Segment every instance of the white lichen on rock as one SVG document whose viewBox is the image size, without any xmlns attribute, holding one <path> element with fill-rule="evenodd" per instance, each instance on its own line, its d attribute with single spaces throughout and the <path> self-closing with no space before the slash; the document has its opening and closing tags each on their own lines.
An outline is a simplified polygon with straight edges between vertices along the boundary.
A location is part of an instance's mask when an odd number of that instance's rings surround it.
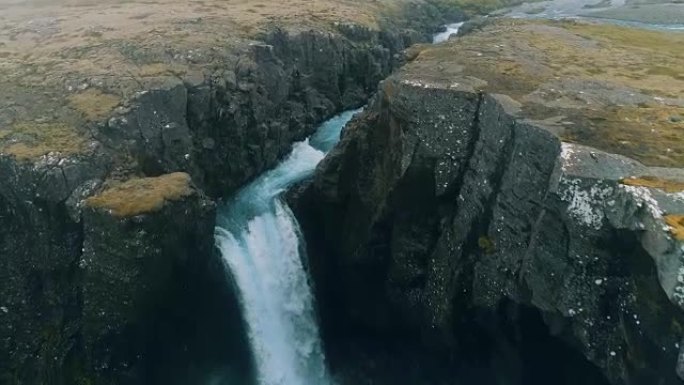
<svg viewBox="0 0 684 385">
<path fill-rule="evenodd" d="M 573 144 L 563 142 L 561 145 L 561 152 L 560 156 L 561 160 L 561 166 L 563 171 L 567 171 L 567 170 L 573 163 L 573 157 L 576 152 Z"/>
<path fill-rule="evenodd" d="M 607 186 L 599 182 L 589 185 L 582 179 L 576 178 L 573 179 L 562 177 L 561 182 L 560 196 L 562 200 L 568 202 L 567 213 L 580 224 L 591 228 L 598 229 L 602 227 L 605 215 L 603 210 L 605 199 L 612 195 L 614 191 L 613 187 Z"/>
<path fill-rule="evenodd" d="M 433 88 L 445 88 L 436 83 L 416 80 L 404 80 L 403 79 L 402 84 L 408 85 L 413 87 L 426 88 L 424 89 Z"/>
<path fill-rule="evenodd" d="M 674 301 L 681 307 L 684 307 L 684 267 L 680 267 L 677 274 L 677 282 L 674 288 L 672 296 Z"/>
<path fill-rule="evenodd" d="M 632 196 L 639 207 L 643 207 L 650 213 L 652 217 L 657 218 L 662 218 L 664 212 L 661 210 L 657 201 L 652 195 L 650 189 L 645 187 L 624 185 L 619 185 L 619 188 L 627 192 Z"/>
</svg>

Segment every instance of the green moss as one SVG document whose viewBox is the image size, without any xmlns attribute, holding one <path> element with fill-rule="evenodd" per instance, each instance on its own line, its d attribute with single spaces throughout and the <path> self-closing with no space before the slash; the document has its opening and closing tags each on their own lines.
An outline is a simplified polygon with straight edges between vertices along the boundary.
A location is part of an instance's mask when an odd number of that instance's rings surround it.
<svg viewBox="0 0 684 385">
<path fill-rule="evenodd" d="M 86 376 L 78 376 L 74 378 L 73 377 L 74 384 L 77 385 L 94 385 L 95 383 L 93 378 Z"/>
<path fill-rule="evenodd" d="M 63 369 L 67 383 L 77 385 L 93 385 L 98 383 L 96 379 L 93 374 L 88 372 L 84 367 L 84 360 L 81 358 L 71 357 L 71 359 L 66 362 Z"/>
<path fill-rule="evenodd" d="M 671 116 L 684 114 L 684 107 L 655 105 L 638 107 L 622 106 L 615 106 L 585 111 L 584 115 L 592 121 L 591 126 L 576 126 L 567 131 L 574 134 L 576 140 L 608 151 L 629 156 L 649 165 L 657 166 L 678 167 L 684 165 L 684 122 L 674 122 L 670 121 Z"/>
<path fill-rule="evenodd" d="M 644 49 L 650 51 L 666 51 L 665 54 L 680 57 L 684 57 L 684 53 L 681 49 L 681 44 L 684 40 L 684 36 L 680 33 L 674 32 L 666 32 L 653 31 L 637 28 L 633 28 L 609 24 L 582 23 L 564 22 L 563 27 L 591 39 L 599 39 L 612 44 L 633 49 Z"/>
<path fill-rule="evenodd" d="M 478 246 L 483 253 L 488 254 L 492 254 L 496 251 L 495 246 L 495 245 L 492 239 L 486 236 L 482 236 L 478 238 Z"/>
<path fill-rule="evenodd" d="M 679 67 L 667 66 L 663 66 L 657 65 L 647 69 L 647 73 L 650 75 L 657 75 L 666 76 L 674 78 L 678 80 L 684 80 L 684 68 L 680 66 Z"/>
<path fill-rule="evenodd" d="M 94 121 L 100 120 L 108 117 L 114 108 L 119 105 L 121 101 L 119 97 L 111 94 L 108 94 L 96 89 L 89 89 L 70 96 L 69 99 L 70 106 L 80 112 L 87 120 Z"/>
</svg>

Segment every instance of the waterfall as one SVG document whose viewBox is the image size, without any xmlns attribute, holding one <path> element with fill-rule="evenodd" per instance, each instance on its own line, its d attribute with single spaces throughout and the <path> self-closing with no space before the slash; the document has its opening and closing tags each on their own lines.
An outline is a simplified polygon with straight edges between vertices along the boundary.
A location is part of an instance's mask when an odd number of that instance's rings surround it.
<svg viewBox="0 0 684 385">
<path fill-rule="evenodd" d="M 295 144 L 290 155 L 274 169 L 265 173 L 241 190 L 229 201 L 219 209 L 215 238 L 228 271 L 237 286 L 256 368 L 257 380 L 260 385 L 330 385 L 316 320 L 313 295 L 302 261 L 303 246 L 300 241 L 301 235 L 297 221 L 285 203 L 280 199 L 280 194 L 293 184 L 311 175 L 317 165 L 338 140 L 342 128 L 357 111 L 348 111 L 324 123 L 311 138 Z"/>
<path fill-rule="evenodd" d="M 436 44 L 447 41 L 453 34 L 457 34 L 460 28 L 464 23 L 460 22 L 458 23 L 449 24 L 445 26 L 445 31 L 434 35 L 433 38 L 433 44 Z"/>
</svg>

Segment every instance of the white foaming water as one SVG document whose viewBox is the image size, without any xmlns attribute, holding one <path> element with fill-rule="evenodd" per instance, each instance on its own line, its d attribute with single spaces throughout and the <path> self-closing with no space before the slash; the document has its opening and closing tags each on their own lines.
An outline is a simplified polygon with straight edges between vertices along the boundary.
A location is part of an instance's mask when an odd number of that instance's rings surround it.
<svg viewBox="0 0 684 385">
<path fill-rule="evenodd" d="M 312 293 L 302 261 L 301 235 L 296 220 L 289 209 L 279 196 L 289 186 L 311 175 L 318 164 L 339 139 L 341 129 L 357 111 L 348 111 L 324 123 L 310 139 L 295 144 L 290 155 L 274 169 L 265 173 L 240 191 L 219 210 L 215 237 L 217 245 L 238 289 L 260 385 L 330 385 L 314 310 Z"/>
<path fill-rule="evenodd" d="M 452 34 L 457 34 L 460 28 L 460 27 L 465 23 L 461 22 L 460 23 L 456 23 L 445 25 L 446 31 L 436 34 L 433 37 L 433 43 L 435 44 L 447 41 Z"/>
</svg>

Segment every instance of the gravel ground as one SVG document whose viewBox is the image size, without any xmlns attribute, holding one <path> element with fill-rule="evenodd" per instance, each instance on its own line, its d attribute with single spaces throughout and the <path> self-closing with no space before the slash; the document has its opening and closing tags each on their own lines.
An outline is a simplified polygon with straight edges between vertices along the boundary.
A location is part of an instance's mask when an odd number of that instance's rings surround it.
<svg viewBox="0 0 684 385">
<path fill-rule="evenodd" d="M 668 3 L 670 4 L 629 5 L 581 14 L 586 16 L 631 21 L 649 24 L 657 24 L 661 25 L 676 24 L 684 26 L 684 4 Z"/>
<path fill-rule="evenodd" d="M 528 3 L 512 9 L 508 12 L 508 16 L 530 18 L 549 18 L 554 19 L 580 17 L 597 18 L 629 23 L 635 23 L 663 29 L 684 29 L 684 3 L 670 2 L 659 0 L 613 0 L 609 1 L 603 0 L 555 0 L 538 3 Z"/>
</svg>

